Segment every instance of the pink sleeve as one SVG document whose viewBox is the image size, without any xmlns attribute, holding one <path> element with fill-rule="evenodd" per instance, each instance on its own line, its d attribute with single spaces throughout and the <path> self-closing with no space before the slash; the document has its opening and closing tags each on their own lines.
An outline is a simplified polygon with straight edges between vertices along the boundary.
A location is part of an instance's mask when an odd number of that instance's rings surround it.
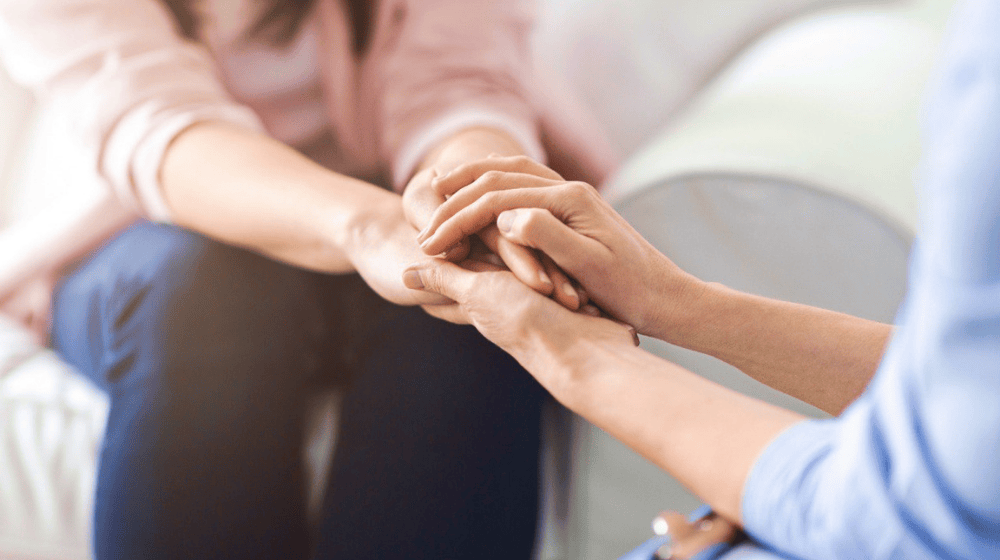
<svg viewBox="0 0 1000 560">
<path fill-rule="evenodd" d="M 401 189 L 424 155 L 436 144 L 458 131 L 474 126 L 486 126 L 503 130 L 517 140 L 530 156 L 543 160 L 544 153 L 539 140 L 538 119 L 530 98 L 530 34 L 534 16 L 534 2 L 530 0 L 393 0 L 385 2 L 380 15 L 389 20 L 387 37 L 383 37 L 385 59 L 378 67 L 376 90 L 382 94 L 378 117 L 382 127 L 382 151 L 391 164 L 394 185 Z"/>
<path fill-rule="evenodd" d="M 169 213 L 160 187 L 159 170 L 165 150 L 176 135 L 195 122 L 218 119 L 256 130 L 263 130 L 253 111 L 231 101 L 216 75 L 214 65 L 205 49 L 178 36 L 171 16 L 158 0 L 0 0 L 0 54 L 14 79 L 34 89 L 46 102 L 56 104 L 65 114 L 72 115 L 71 130 L 79 136 L 80 144 L 91 150 L 96 170 L 126 204 L 140 208 L 150 219 L 169 220 Z"/>
</svg>

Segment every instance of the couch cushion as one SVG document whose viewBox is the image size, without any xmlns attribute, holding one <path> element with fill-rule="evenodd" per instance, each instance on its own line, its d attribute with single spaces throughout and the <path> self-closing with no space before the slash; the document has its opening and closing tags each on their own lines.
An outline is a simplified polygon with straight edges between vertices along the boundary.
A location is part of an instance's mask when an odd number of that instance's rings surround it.
<svg viewBox="0 0 1000 560">
<path fill-rule="evenodd" d="M 108 407 L 106 397 L 52 353 L 33 344 L 22 329 L 4 317 L 0 317 L 0 402 L 0 556 L 38 559 L 69 560 L 89 558 L 89 541 L 92 497 L 94 489 L 96 456 L 102 437 Z"/>
</svg>

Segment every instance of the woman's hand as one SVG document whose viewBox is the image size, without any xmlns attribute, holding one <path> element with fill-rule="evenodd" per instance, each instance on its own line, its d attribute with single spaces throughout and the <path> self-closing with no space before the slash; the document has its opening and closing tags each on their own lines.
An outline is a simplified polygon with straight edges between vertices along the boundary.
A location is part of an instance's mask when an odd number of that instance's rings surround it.
<svg viewBox="0 0 1000 560">
<path fill-rule="evenodd" d="M 541 251 L 583 286 L 592 301 L 611 315 L 634 326 L 641 333 L 651 334 L 674 322 L 686 302 L 697 298 L 704 286 L 700 281 L 683 271 L 646 241 L 587 184 L 540 177 L 522 173 L 492 171 L 480 164 L 471 164 L 457 169 L 433 184 L 439 195 L 450 197 L 436 211 L 418 239 L 427 254 L 442 254 L 470 235 L 496 223 L 504 239 Z"/>
<path fill-rule="evenodd" d="M 431 292 L 421 292 L 407 289 L 402 282 L 403 272 L 413 262 L 427 259 L 416 243 L 416 230 L 406 221 L 399 197 L 387 193 L 376 206 L 370 209 L 353 229 L 352 239 L 346 244 L 345 250 L 352 265 L 370 287 L 383 298 L 398 305 L 440 305 L 452 303 L 448 298 Z"/>
<path fill-rule="evenodd" d="M 407 220 L 417 229 L 422 229 L 428 224 L 435 211 L 445 202 L 445 196 L 438 193 L 436 187 L 441 177 L 452 177 L 451 172 L 457 168 L 462 170 L 464 176 L 474 180 L 472 173 L 476 169 L 485 172 L 514 172 L 561 180 L 559 175 L 547 167 L 525 156 L 500 157 L 495 155 L 461 166 L 455 149 L 451 149 L 438 158 L 433 166 L 426 167 L 415 175 L 408 184 L 403 195 L 403 205 Z M 549 259 L 543 257 L 526 247 L 503 238 L 495 226 L 491 225 L 478 232 L 479 239 L 523 282 L 543 295 L 550 295 L 566 307 L 573 310 L 580 308 L 586 301 L 563 272 Z M 464 239 L 449 250 L 446 259 L 455 262 L 462 260 L 469 254 L 471 244 L 469 239 Z M 456 175 L 452 181 L 461 179 Z"/>
<path fill-rule="evenodd" d="M 51 295 L 56 282 L 56 276 L 52 274 L 40 274 L 0 298 L 0 313 L 14 319 L 30 330 L 37 342 L 43 346 L 47 341 L 51 319 Z"/>
<path fill-rule="evenodd" d="M 475 326 L 482 334 L 519 360 L 548 389 L 559 398 L 561 393 L 551 385 L 550 373 L 556 369 L 535 362 L 542 356 L 567 353 L 569 347 L 586 337 L 590 340 L 604 339 L 633 346 L 637 343 L 634 329 L 618 322 L 598 317 L 599 313 L 593 306 L 586 306 L 574 312 L 539 294 L 516 279 L 512 273 L 484 263 L 466 261 L 462 266 L 439 259 L 424 260 L 406 269 L 403 280 L 407 287 L 417 292 L 440 294 L 455 303 L 450 305 L 424 308 L 433 314 L 454 322 L 468 322 Z M 546 348 L 545 352 L 536 351 L 540 346 Z"/>
</svg>

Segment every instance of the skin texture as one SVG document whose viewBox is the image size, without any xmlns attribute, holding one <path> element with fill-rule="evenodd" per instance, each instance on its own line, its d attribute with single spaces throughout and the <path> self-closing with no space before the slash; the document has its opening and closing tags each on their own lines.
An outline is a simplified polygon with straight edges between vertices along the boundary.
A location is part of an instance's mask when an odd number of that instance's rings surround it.
<svg viewBox="0 0 1000 560">
<path fill-rule="evenodd" d="M 587 184 L 478 169 L 473 173 L 457 170 L 458 181 L 439 187 L 443 192 L 456 192 L 437 210 L 419 239 L 425 252 L 433 254 L 446 249 L 485 225 L 496 222 L 505 238 L 543 252 L 580 284 L 599 307 L 647 335 L 724 360 L 758 380 L 836 415 L 863 391 L 878 365 L 891 332 L 890 326 L 826 310 L 744 294 L 717 284 L 705 283 L 686 273 L 644 240 Z"/>
<path fill-rule="evenodd" d="M 481 161 L 492 153 L 520 154 L 521 148 L 503 132 L 486 129 L 466 130 L 443 142 L 424 162 L 409 186 L 415 189 L 406 206 L 400 196 L 364 182 L 326 170 L 285 145 L 266 137 L 223 124 L 210 122 L 194 125 L 179 135 L 168 150 L 160 173 L 166 198 L 177 223 L 227 243 L 244 247 L 296 266 L 329 273 L 357 271 L 374 290 L 389 301 L 403 305 L 444 304 L 449 300 L 435 294 L 424 294 L 406 289 L 400 280 L 405 266 L 422 256 L 415 240 L 417 232 L 406 217 L 416 220 L 434 204 L 419 196 L 429 178 L 467 160 Z M 513 247 L 533 259 L 529 264 L 509 256 L 513 269 L 533 271 L 535 279 L 542 268 L 532 254 L 521 247 Z M 210 148 L 226 144 L 225 152 Z"/>
<path fill-rule="evenodd" d="M 683 271 L 647 243 L 587 185 L 492 168 L 474 162 L 437 181 L 436 188 L 448 200 L 437 209 L 419 238 L 425 254 L 438 254 L 485 227 L 496 224 L 503 237 L 546 254 L 581 285 L 599 307 L 643 333 L 723 359 L 763 382 L 836 414 L 856 398 L 874 374 L 892 327 L 828 311 L 754 296 L 698 280 Z M 802 419 L 798 415 L 728 390 L 634 346 L 623 328 L 610 320 L 571 313 L 527 288 L 507 271 L 474 271 L 439 260 L 423 260 L 405 272 L 405 283 L 415 291 L 439 293 L 456 302 L 460 317 L 517 358 L 558 400 L 667 470 L 729 520 L 739 523 L 741 491 L 756 457 L 778 433 Z"/>
<path fill-rule="evenodd" d="M 296 266 L 337 274 L 357 270 L 382 297 L 399 304 L 450 304 L 450 300 L 430 294 L 419 294 L 403 288 L 400 278 L 403 267 L 423 255 L 415 244 L 416 224 L 422 228 L 444 198 L 433 192 L 430 181 L 467 161 L 485 161 L 490 154 L 518 155 L 523 150 L 503 132 L 482 128 L 465 130 L 443 142 L 425 158 L 402 197 L 358 180 L 329 171 L 273 139 L 222 123 L 204 122 L 184 130 L 169 147 L 160 174 L 176 223 L 234 245 L 242 246 Z M 2 241 L 16 245 L 3 254 L 24 254 L 32 265 L 8 267 L 32 272 L 24 278 L 0 278 L 0 311 L 30 328 L 41 343 L 48 333 L 51 286 L 61 271 L 42 257 L 49 254 L 46 236 L 29 223 L 27 235 L 5 234 Z M 511 268 L 540 293 L 552 296 L 574 310 L 586 303 L 554 264 L 522 246 L 505 239 L 494 229 L 477 256 Z M 80 224 L 71 239 L 57 240 L 61 250 L 70 247 L 73 255 L 63 261 L 83 257 L 110 234 L 137 217 L 112 200 L 98 200 L 84 211 L 73 208 Z M 23 251 L 24 238 L 43 248 Z M 534 171 L 559 176 L 536 163 Z M 458 261 L 467 256 L 467 251 L 449 256 Z M 214 150 L 217 145 L 227 145 L 227 151 Z M 487 253 L 491 248 L 500 258 Z"/>
<path fill-rule="evenodd" d="M 422 223 L 441 200 L 430 196 L 430 179 L 468 161 L 485 161 L 490 154 L 520 155 L 523 149 L 503 132 L 481 128 L 462 131 L 445 141 L 430 153 L 408 185 L 406 198 L 366 183 L 325 169 L 275 140 L 214 122 L 195 125 L 181 134 L 168 149 L 161 173 L 166 197 L 177 223 L 227 243 L 247 248 L 296 266 L 329 273 L 357 271 L 374 290 L 389 301 L 403 305 L 438 305 L 451 303 L 439 295 L 406 290 L 401 280 L 404 267 L 423 255 L 415 242 L 417 231 L 411 223 Z M 552 282 L 534 253 L 493 233 L 493 246 L 505 264 L 541 294 L 553 294 Z M 580 306 L 571 298 L 559 298 L 569 306 Z M 450 256 L 456 259 L 465 258 L 464 251 Z M 209 147 L 227 145 L 222 153 Z"/>
<path fill-rule="evenodd" d="M 417 230 L 426 227 L 434 213 L 447 197 L 436 189 L 440 177 L 449 176 L 454 169 L 465 167 L 466 162 L 475 162 L 488 170 L 505 162 L 514 162 L 527 173 L 554 179 L 562 179 L 556 172 L 521 154 L 522 149 L 509 139 L 484 128 L 472 128 L 462 132 L 430 153 L 421 165 L 421 169 L 408 184 L 403 194 L 403 208 L 407 219 Z M 501 259 L 495 263 L 505 265 L 523 282 L 542 294 L 551 296 L 570 309 L 577 309 L 584 303 L 565 274 L 548 259 L 543 259 L 532 250 L 502 237 L 495 226 L 489 226 L 479 231 L 477 237 L 484 247 Z M 443 257 L 454 262 L 464 260 L 473 248 L 472 240 L 464 240 L 443 253 Z M 482 160 L 484 153 L 489 154 Z"/>
<path fill-rule="evenodd" d="M 778 433 L 799 420 L 799 416 L 729 390 L 635 347 L 628 329 L 610 320 L 574 313 L 523 285 L 509 271 L 474 272 L 444 261 L 423 264 L 408 273 L 407 283 L 416 288 L 415 273 L 423 290 L 440 293 L 457 302 L 469 321 L 491 340 L 512 354 L 557 400 L 668 471 L 728 519 L 740 520 L 740 495 L 745 478 L 758 454 Z"/>
</svg>

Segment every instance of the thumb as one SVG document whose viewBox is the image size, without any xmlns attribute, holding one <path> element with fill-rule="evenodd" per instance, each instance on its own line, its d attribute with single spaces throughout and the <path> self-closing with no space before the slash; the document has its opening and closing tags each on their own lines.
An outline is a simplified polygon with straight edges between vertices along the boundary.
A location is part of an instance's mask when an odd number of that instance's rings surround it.
<svg viewBox="0 0 1000 560">
<path fill-rule="evenodd" d="M 441 260 L 434 260 L 409 266 L 403 273 L 403 284 L 410 289 L 440 294 L 456 302 L 464 301 L 475 273 L 466 270 L 450 262 Z"/>
<path fill-rule="evenodd" d="M 575 231 L 545 208 L 523 208 L 505 211 L 498 215 L 497 224 L 498 228 L 504 237 L 518 244 L 536 249 L 546 254 L 561 268 L 579 281 L 588 277 L 586 272 L 594 266 L 607 251 L 605 246 L 598 241 Z"/>
</svg>

